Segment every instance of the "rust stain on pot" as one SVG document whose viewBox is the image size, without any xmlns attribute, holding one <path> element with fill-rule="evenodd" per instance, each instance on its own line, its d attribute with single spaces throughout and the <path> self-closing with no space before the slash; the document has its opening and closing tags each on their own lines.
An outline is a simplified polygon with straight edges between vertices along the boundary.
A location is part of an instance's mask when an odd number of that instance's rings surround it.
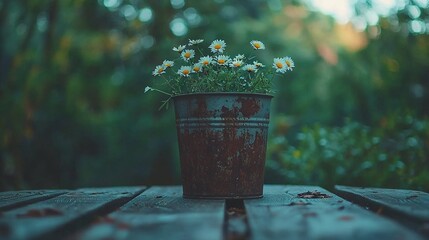
<svg viewBox="0 0 429 240">
<path fill-rule="evenodd" d="M 209 117 L 210 115 L 211 114 L 207 111 L 207 107 L 206 102 L 204 99 L 198 98 L 196 100 L 197 104 L 197 108 L 194 109 L 191 106 L 193 105 L 189 105 L 190 108 L 188 109 L 193 109 L 193 113 L 190 114 L 192 115 L 202 117 Z M 189 103 L 192 104 L 192 102 Z"/>
<path fill-rule="evenodd" d="M 201 198 L 249 198 L 262 196 L 263 181 L 269 116 L 269 107 L 271 96 L 261 95 L 243 95 L 238 96 L 221 94 L 220 95 L 210 94 L 206 95 L 183 96 L 174 98 L 175 104 L 177 129 L 184 195 L 186 197 Z"/>
<path fill-rule="evenodd" d="M 234 107 L 231 109 L 224 106 L 222 106 L 221 111 L 220 117 L 224 119 L 230 119 L 234 124 L 234 119 L 238 117 L 238 113 L 239 111 L 237 107 Z"/>
<path fill-rule="evenodd" d="M 241 106 L 241 111 L 242 115 L 246 118 L 250 118 L 251 117 L 259 111 L 261 106 L 260 100 L 259 100 L 256 98 L 241 98 L 241 97 L 236 100 L 241 103 L 242 107 Z"/>
</svg>

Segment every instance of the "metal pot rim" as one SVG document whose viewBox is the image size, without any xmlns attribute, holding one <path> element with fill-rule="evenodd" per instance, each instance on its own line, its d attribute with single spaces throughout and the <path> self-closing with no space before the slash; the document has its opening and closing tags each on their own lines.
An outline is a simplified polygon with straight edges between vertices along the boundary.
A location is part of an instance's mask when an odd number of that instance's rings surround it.
<svg viewBox="0 0 429 240">
<path fill-rule="evenodd" d="M 172 96 L 172 98 L 186 97 L 189 96 L 189 97 L 196 96 L 203 96 L 216 95 L 235 96 L 257 96 L 273 98 L 274 96 L 270 94 L 259 93 L 255 93 L 237 92 L 204 92 L 202 93 L 194 93 L 180 94 Z"/>
</svg>

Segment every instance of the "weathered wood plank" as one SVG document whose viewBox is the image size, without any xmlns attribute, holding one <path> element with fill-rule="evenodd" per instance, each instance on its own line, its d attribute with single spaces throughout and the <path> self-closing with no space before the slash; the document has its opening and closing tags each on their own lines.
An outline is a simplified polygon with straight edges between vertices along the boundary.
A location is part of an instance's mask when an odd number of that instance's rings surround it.
<svg viewBox="0 0 429 240">
<path fill-rule="evenodd" d="M 365 207 L 383 216 L 391 218 L 400 223 L 418 232 L 429 240 L 429 194 L 424 192 L 411 190 L 396 189 L 350 187 L 337 185 L 335 188 L 338 194 L 348 200 Z"/>
<path fill-rule="evenodd" d="M 109 188 L 81 189 L 40 202 L 35 203 L 19 208 L 3 212 L 0 216 L 0 239 L 31 239 L 38 238 L 42 239 L 49 238 L 62 238 L 64 233 L 74 230 L 79 224 L 84 223 L 95 217 L 95 214 L 112 210 L 117 207 L 130 199 L 142 191 L 143 187 L 123 187 L 119 188 Z"/>
<path fill-rule="evenodd" d="M 67 192 L 67 190 L 24 190 L 20 191 L 14 191 L 0 192 L 0 212 L 23 206 L 29 204 L 44 200 L 58 196 Z"/>
<path fill-rule="evenodd" d="M 411 190 L 397 189 L 373 188 L 365 188 L 342 186 L 338 185 L 334 187 L 342 196 L 352 201 L 358 198 L 367 202 L 374 203 L 389 210 L 415 218 L 419 220 L 429 222 L 429 194 L 424 192 Z"/>
<path fill-rule="evenodd" d="M 223 238 L 224 200 L 202 200 L 186 199 L 182 198 L 182 186 L 169 186 L 167 187 L 154 187 L 150 188 L 116 211 L 110 214 L 76 236 L 72 239 L 182 239 L 214 239 L 218 240 Z"/>
<path fill-rule="evenodd" d="M 422 237 L 400 225 L 390 220 L 376 215 L 348 202 L 329 192 L 319 187 L 307 186 L 265 186 L 264 191 L 264 198 L 244 201 L 250 227 L 251 239 L 357 239 L 375 239 L 379 240 L 408 239 L 422 239 Z M 326 193 L 330 198 L 317 198 L 311 199 L 298 197 L 298 194 L 308 191 L 319 191 L 321 196 Z M 312 197 L 308 194 L 303 194 L 302 197 Z"/>
</svg>

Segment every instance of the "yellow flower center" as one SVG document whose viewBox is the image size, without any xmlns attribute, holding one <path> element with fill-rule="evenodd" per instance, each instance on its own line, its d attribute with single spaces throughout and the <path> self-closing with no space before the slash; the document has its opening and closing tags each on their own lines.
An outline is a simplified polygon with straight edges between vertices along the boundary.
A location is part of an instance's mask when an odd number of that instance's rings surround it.
<svg viewBox="0 0 429 240">
<path fill-rule="evenodd" d="M 277 62 L 276 65 L 276 67 L 280 69 L 283 68 L 283 64 L 279 62 Z"/>
<path fill-rule="evenodd" d="M 196 72 L 198 72 L 200 69 L 200 67 L 196 66 L 192 69 Z"/>
<path fill-rule="evenodd" d="M 158 71 L 158 73 L 161 73 L 165 70 L 163 68 L 159 68 Z"/>
<path fill-rule="evenodd" d="M 241 63 L 237 62 L 233 64 L 236 68 L 237 67 L 241 66 Z"/>
<path fill-rule="evenodd" d="M 217 44 L 213 47 L 217 50 L 221 49 L 222 45 L 221 47 L 221 44 Z"/>
<path fill-rule="evenodd" d="M 204 66 L 205 65 L 208 65 L 210 63 L 208 62 L 210 61 L 207 60 L 203 61 Z"/>
<path fill-rule="evenodd" d="M 186 52 L 184 55 L 185 58 L 190 58 L 191 54 L 190 52 Z"/>
<path fill-rule="evenodd" d="M 291 67 L 291 65 L 290 61 L 285 61 L 286 65 L 289 67 Z"/>
<path fill-rule="evenodd" d="M 187 69 L 183 70 L 182 72 L 184 75 L 188 75 L 189 74 L 189 70 Z"/>
<path fill-rule="evenodd" d="M 223 59 L 219 59 L 218 62 L 220 64 L 224 64 L 225 62 L 225 60 Z"/>
<path fill-rule="evenodd" d="M 260 43 L 257 43 L 257 42 L 253 44 L 255 48 L 259 49 L 261 47 Z"/>
</svg>

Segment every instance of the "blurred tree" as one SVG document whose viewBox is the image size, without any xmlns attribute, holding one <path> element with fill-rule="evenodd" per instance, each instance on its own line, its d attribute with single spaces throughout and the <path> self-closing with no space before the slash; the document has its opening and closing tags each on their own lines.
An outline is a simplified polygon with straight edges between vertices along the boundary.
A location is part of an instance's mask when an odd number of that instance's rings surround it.
<svg viewBox="0 0 429 240">
<path fill-rule="evenodd" d="M 2 74 L 0 94 L 1 99 L 0 106 L 2 114 L 0 133 L 2 150 L 1 159 L 2 189 L 12 188 L 73 187 L 85 185 L 149 184 L 152 172 L 156 162 L 168 163 L 157 171 L 165 173 L 160 182 L 170 183 L 177 178 L 176 171 L 168 159 L 172 159 L 175 145 L 170 142 L 174 135 L 174 126 L 165 122 L 170 116 L 156 112 L 157 99 L 151 96 L 142 98 L 144 86 L 141 79 L 151 73 L 141 61 L 152 53 L 141 50 L 146 46 L 140 35 L 148 27 L 138 20 L 130 22 L 121 15 L 101 6 L 95 1 L 7 1 L 0 7 L 6 14 L 2 23 L 2 50 Z"/>
</svg>

